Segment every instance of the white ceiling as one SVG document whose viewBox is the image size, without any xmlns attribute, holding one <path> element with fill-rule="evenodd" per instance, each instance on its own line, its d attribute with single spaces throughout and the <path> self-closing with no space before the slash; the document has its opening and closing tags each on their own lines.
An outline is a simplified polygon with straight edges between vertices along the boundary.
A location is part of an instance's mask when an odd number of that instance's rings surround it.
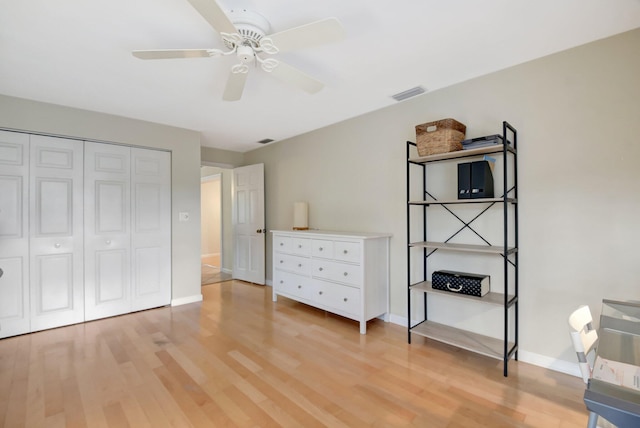
<svg viewBox="0 0 640 428">
<path fill-rule="evenodd" d="M 223 9 L 244 7 L 259 12 L 270 21 L 273 33 L 328 17 L 336 17 L 343 23 L 347 35 L 345 41 L 277 55 L 281 59 L 326 83 L 323 90 L 313 96 L 285 84 L 259 69 L 251 69 L 241 101 L 227 102 L 221 100 L 229 69 L 236 61 L 235 57 L 143 61 L 132 56 L 131 50 L 199 48 L 224 48 L 217 34 L 186 0 L 0 0 L 0 93 L 13 96 L 166 124 L 203 132 L 202 145 L 243 152 L 260 147 L 256 142 L 267 137 L 278 141 L 394 104 L 391 95 L 421 84 L 430 91 L 578 45 L 640 27 L 640 0 L 327 0 L 310 2 L 290 0 L 217 0 Z"/>
</svg>

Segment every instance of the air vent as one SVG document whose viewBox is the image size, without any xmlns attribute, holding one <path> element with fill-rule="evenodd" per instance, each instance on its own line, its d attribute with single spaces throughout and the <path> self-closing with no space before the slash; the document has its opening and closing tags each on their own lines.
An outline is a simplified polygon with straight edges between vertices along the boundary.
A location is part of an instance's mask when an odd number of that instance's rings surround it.
<svg viewBox="0 0 640 428">
<path fill-rule="evenodd" d="M 402 92 L 396 94 L 391 96 L 397 101 L 402 101 L 415 96 L 422 94 L 426 92 L 425 88 L 421 86 L 417 86 L 417 87 L 412 88 Z"/>
<path fill-rule="evenodd" d="M 268 139 L 263 139 L 258 141 L 259 144 L 266 144 L 274 141 L 276 140 L 270 139 L 266 138 Z"/>
</svg>

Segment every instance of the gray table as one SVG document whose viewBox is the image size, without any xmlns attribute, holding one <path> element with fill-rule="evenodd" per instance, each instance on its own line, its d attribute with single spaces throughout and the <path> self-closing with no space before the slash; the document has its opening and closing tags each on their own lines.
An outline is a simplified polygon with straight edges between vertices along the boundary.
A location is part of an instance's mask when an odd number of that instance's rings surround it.
<svg viewBox="0 0 640 428">
<path fill-rule="evenodd" d="M 611 366 L 596 363 L 592 379 L 590 379 L 584 395 L 585 404 L 589 410 L 603 417 L 620 428 L 635 428 L 640 427 L 640 303 L 603 300 L 602 312 L 598 331 L 599 341 L 597 349 L 597 355 L 602 363 L 604 359 L 611 362 Z M 614 378 L 612 370 L 602 370 L 603 367 L 614 367 L 616 362 L 626 364 L 627 386 L 621 384 L 621 377 Z M 589 428 L 596 426 L 596 418 L 589 418 Z"/>
</svg>

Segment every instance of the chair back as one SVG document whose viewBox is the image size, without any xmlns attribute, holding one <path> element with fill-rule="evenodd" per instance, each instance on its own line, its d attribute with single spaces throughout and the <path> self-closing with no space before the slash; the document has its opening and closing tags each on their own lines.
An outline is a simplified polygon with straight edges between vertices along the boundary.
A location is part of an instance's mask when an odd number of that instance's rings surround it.
<svg viewBox="0 0 640 428">
<path fill-rule="evenodd" d="M 570 326 L 570 334 L 573 346 L 576 353 L 584 382 L 587 383 L 592 374 L 592 367 L 587 358 L 587 355 L 596 348 L 598 339 L 597 332 L 593 327 L 592 323 L 593 319 L 590 310 L 588 306 L 584 305 L 574 311 L 570 316 L 568 321 Z"/>
</svg>

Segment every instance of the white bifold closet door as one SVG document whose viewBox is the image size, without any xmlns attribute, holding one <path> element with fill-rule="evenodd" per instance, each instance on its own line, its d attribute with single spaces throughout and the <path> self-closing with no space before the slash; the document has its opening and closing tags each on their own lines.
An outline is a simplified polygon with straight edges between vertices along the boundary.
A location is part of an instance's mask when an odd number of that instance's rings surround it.
<svg viewBox="0 0 640 428">
<path fill-rule="evenodd" d="M 92 320 L 131 312 L 131 270 L 130 266 L 131 252 L 130 219 L 131 215 L 130 178 L 130 147 L 86 142 L 85 147 L 85 265 L 85 319 Z"/>
<path fill-rule="evenodd" d="M 29 223 L 28 219 L 29 207 L 28 191 L 29 185 L 29 135 L 15 132 L 0 131 L 0 267 L 3 273 L 0 277 L 0 338 L 26 333 L 30 331 L 29 288 Z"/>
<path fill-rule="evenodd" d="M 83 142 L 69 139 L 30 135 L 30 206 L 29 210 L 30 224 L 30 304 L 31 332 L 80 322 L 84 321 L 83 252 Z"/>
<path fill-rule="evenodd" d="M 169 304 L 171 299 L 170 196 L 170 153 L 108 144 L 86 142 L 85 147 L 85 313 L 86 321 Z"/>
<path fill-rule="evenodd" d="M 137 311 L 167 305 L 171 303 L 171 154 L 166 152 L 132 148 L 131 153 L 132 179 L 131 177 L 132 216 L 132 310 Z"/>
</svg>

